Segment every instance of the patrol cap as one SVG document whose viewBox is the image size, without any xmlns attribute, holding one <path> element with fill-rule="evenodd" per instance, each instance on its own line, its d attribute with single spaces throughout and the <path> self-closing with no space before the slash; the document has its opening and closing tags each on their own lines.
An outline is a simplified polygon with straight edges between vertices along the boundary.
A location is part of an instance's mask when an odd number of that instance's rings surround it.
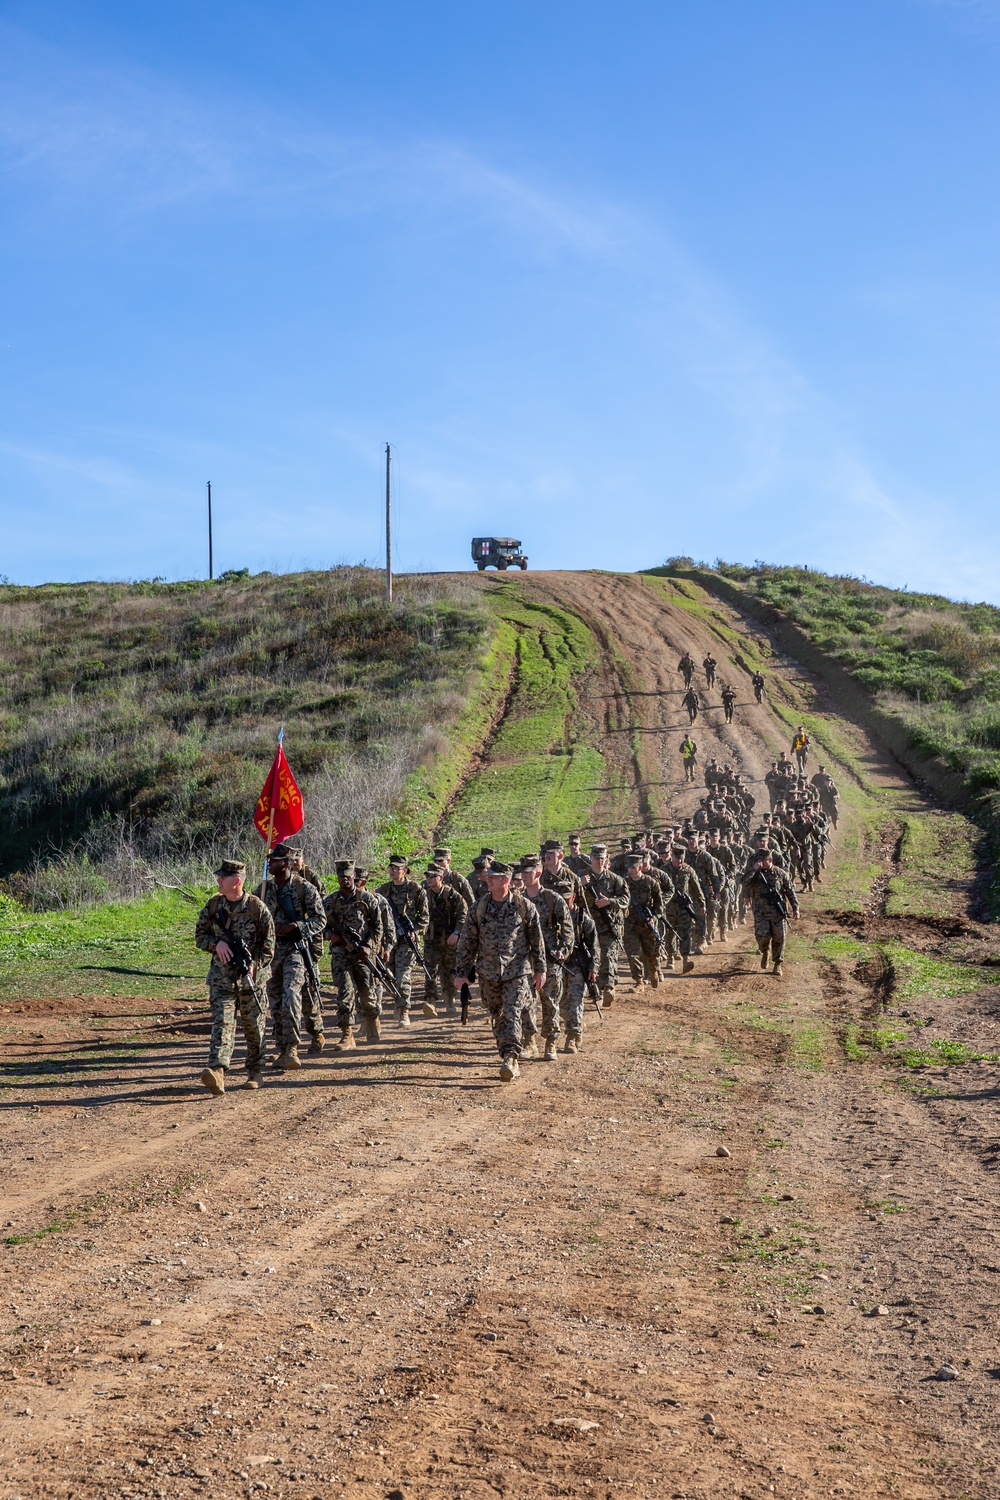
<svg viewBox="0 0 1000 1500">
<path fill-rule="evenodd" d="M 390 867 L 394 866 L 406 868 L 409 868 L 409 861 L 406 856 L 397 853 L 390 856 L 389 863 Z"/>
<path fill-rule="evenodd" d="M 495 849 L 483 846 L 480 851 L 480 858 L 491 859 L 496 856 L 496 851 Z"/>
<path fill-rule="evenodd" d="M 512 872 L 512 866 L 504 861 L 495 860 L 487 873 L 487 878 L 496 875 L 510 875 Z"/>
<path fill-rule="evenodd" d="M 640 853 L 631 853 L 626 860 L 626 865 L 629 867 L 642 864 L 644 856 Z"/>
<path fill-rule="evenodd" d="M 433 878 L 442 878 L 446 872 L 442 866 L 432 862 L 426 869 L 426 877 Z"/>
<path fill-rule="evenodd" d="M 445 859 L 450 858 L 452 852 L 450 847 L 444 846 L 435 848 L 434 853 L 435 860 Z"/>
<path fill-rule="evenodd" d="M 687 851 L 683 845 L 675 844 L 670 849 L 671 856 L 678 856 L 683 858 L 686 855 Z"/>
<path fill-rule="evenodd" d="M 335 870 L 338 875 L 351 874 L 356 874 L 356 868 L 354 862 L 350 860 L 339 860 L 335 862 Z"/>
<path fill-rule="evenodd" d="M 620 844 L 623 850 L 631 847 L 632 840 L 628 837 L 620 837 Z"/>
<path fill-rule="evenodd" d="M 591 856 L 602 857 L 607 854 L 607 845 L 603 843 L 597 843 L 592 846 L 591 851 Z"/>
<path fill-rule="evenodd" d="M 246 867 L 245 863 L 238 861 L 225 858 L 214 872 L 215 876 L 223 878 L 246 875 Z"/>
<path fill-rule="evenodd" d="M 489 860 L 486 856 L 481 856 L 472 860 L 473 869 L 481 870 L 489 864 Z"/>
<path fill-rule="evenodd" d="M 541 859 L 535 855 L 523 855 L 519 862 L 519 867 L 521 871 L 528 871 L 539 868 L 541 864 Z M 496 870 L 496 864 L 492 868 Z"/>
<path fill-rule="evenodd" d="M 356 865 L 354 871 L 356 881 L 367 881 L 369 877 L 370 873 L 367 869 Z"/>
<path fill-rule="evenodd" d="M 581 840 L 581 836 L 579 832 L 572 832 L 568 834 L 568 841 L 572 843 L 573 841 L 580 842 Z"/>
<path fill-rule="evenodd" d="M 275 860 L 286 861 L 293 856 L 297 855 L 298 851 L 293 849 L 286 843 L 282 842 L 275 845 L 270 852 L 269 859 L 272 863 Z"/>
</svg>

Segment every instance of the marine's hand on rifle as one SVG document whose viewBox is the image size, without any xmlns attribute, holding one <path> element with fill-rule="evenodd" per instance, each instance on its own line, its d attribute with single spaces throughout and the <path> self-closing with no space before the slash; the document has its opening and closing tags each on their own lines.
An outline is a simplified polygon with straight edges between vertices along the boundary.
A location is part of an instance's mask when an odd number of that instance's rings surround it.
<svg viewBox="0 0 1000 1500">
<path fill-rule="evenodd" d="M 229 964 L 233 958 L 233 951 L 229 945 L 224 939 L 219 939 L 216 944 L 215 952 L 222 963 Z"/>
<path fill-rule="evenodd" d="M 280 937 L 287 937 L 293 935 L 298 935 L 300 929 L 297 922 L 286 921 L 276 925 L 276 934 Z"/>
<path fill-rule="evenodd" d="M 588 982 L 595 985 L 597 977 L 596 970 L 591 969 L 588 974 Z"/>
<path fill-rule="evenodd" d="M 599 908 L 603 908 L 611 904 L 610 898 L 604 896 L 600 896 L 595 898 L 594 904 Z"/>
</svg>

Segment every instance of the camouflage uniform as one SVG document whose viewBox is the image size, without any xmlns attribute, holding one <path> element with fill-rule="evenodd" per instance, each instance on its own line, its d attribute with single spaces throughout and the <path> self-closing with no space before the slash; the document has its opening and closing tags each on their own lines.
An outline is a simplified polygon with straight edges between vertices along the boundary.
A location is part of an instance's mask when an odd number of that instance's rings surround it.
<svg viewBox="0 0 1000 1500">
<path fill-rule="evenodd" d="M 663 898 L 659 881 L 649 874 L 640 874 L 636 880 L 626 876 L 626 886 L 630 904 L 625 914 L 624 927 L 624 946 L 633 983 L 638 985 L 645 979 L 652 983 L 658 982 L 658 960 L 660 940 L 656 932 L 636 912 L 636 903 L 649 909 L 654 925 L 663 912 Z"/>
<path fill-rule="evenodd" d="M 425 999 L 432 1004 L 442 997 L 449 1011 L 454 1009 L 455 998 L 456 946 L 448 946 L 447 937 L 461 933 L 468 907 L 457 890 L 442 883 L 442 889 L 436 894 L 426 889 L 429 912 L 429 924 L 424 944 L 424 963 L 433 978 L 425 984 Z"/>
<path fill-rule="evenodd" d="M 263 1064 L 265 1041 L 265 1016 L 263 1005 L 255 998 L 249 980 L 241 980 L 232 964 L 223 964 L 215 952 L 217 942 L 227 940 L 226 926 L 244 941 L 254 960 L 259 990 L 274 953 L 275 941 L 274 923 L 266 906 L 255 896 L 246 892 L 238 902 L 230 903 L 220 894 L 212 896 L 197 918 L 195 941 L 198 948 L 213 955 L 207 978 L 212 1024 L 208 1068 L 230 1068 L 235 1039 L 235 1016 L 238 1007 L 246 1043 L 246 1070 L 252 1077 L 259 1074 Z"/>
<path fill-rule="evenodd" d="M 304 958 L 293 946 L 300 936 L 309 944 L 322 937 L 325 919 L 322 899 L 314 886 L 294 873 L 282 888 L 272 879 L 268 879 L 263 898 L 276 927 L 287 922 L 296 923 L 296 932 L 286 937 L 276 936 L 276 946 L 267 990 L 274 1045 L 279 1052 L 298 1047 L 302 1025 L 302 992 L 308 978 Z"/>
<path fill-rule="evenodd" d="M 787 923 L 776 907 L 772 890 L 797 917 L 798 913 L 797 899 L 789 877 L 784 871 L 773 869 L 769 872 L 755 871 L 751 868 L 744 876 L 742 883 L 746 898 L 752 905 L 755 935 L 762 957 L 766 961 L 770 944 L 773 963 L 781 964 L 787 928 Z"/>
<path fill-rule="evenodd" d="M 705 849 L 688 851 L 684 861 L 694 869 L 701 888 L 704 902 L 704 913 L 697 922 L 695 944 L 699 948 L 704 941 L 713 941 L 719 901 L 724 881 L 724 873 L 718 861 Z"/>
<path fill-rule="evenodd" d="M 669 863 L 664 872 L 670 883 L 671 890 L 669 895 L 665 892 L 664 915 L 671 926 L 666 931 L 667 959 L 673 960 L 677 949 L 685 960 L 689 960 L 692 944 L 692 932 L 695 924 L 704 913 L 704 905 L 700 884 L 692 868 L 684 863 L 677 870 Z"/>
<path fill-rule="evenodd" d="M 328 896 L 323 904 L 327 915 L 326 935 L 330 939 L 331 977 L 337 992 L 338 1024 L 343 1031 L 353 1025 L 358 1007 L 367 1019 L 381 1016 L 381 997 L 373 985 L 371 972 L 360 957 L 349 955 L 343 943 L 337 942 L 332 919 L 336 920 L 353 940 L 380 953 L 385 948 L 387 936 L 378 899 L 373 893 L 355 888 L 350 893 L 339 889 Z"/>
<path fill-rule="evenodd" d="M 537 910 L 533 904 L 512 893 L 500 903 L 489 896 L 480 898 L 467 914 L 456 952 L 456 972 L 466 976 L 472 967 L 476 967 L 482 1000 L 490 1014 L 500 1056 L 520 1056 L 523 1036 L 532 1037 L 537 1030 L 532 975 L 545 971 L 545 946 Z"/>
<path fill-rule="evenodd" d="M 736 692 L 731 688 L 728 687 L 723 689 L 721 696 L 724 712 L 725 721 L 729 723 L 733 721 L 736 698 Z"/>
<path fill-rule="evenodd" d="M 565 975 L 562 967 L 572 950 L 574 942 L 574 930 L 571 909 L 565 899 L 555 890 L 542 888 L 536 896 L 525 895 L 524 899 L 535 906 L 540 920 L 546 955 L 546 980 L 542 990 L 541 1003 L 542 1012 L 541 1033 L 545 1041 L 554 1040 L 560 1035 L 560 1012 L 565 986 Z"/>
<path fill-rule="evenodd" d="M 571 911 L 574 939 L 572 956 L 566 966 L 565 983 L 560 1003 L 560 1010 L 568 1035 L 578 1041 L 582 1033 L 587 981 L 592 969 L 599 977 L 602 963 L 601 947 L 596 925 L 586 908 L 574 905 Z M 585 955 L 589 952 L 591 956 L 589 961 Z"/>
<path fill-rule="evenodd" d="M 467 905 L 471 907 L 476 900 L 472 887 L 467 879 L 455 870 L 446 869 L 443 876 L 444 884 L 457 891 Z"/>
<path fill-rule="evenodd" d="M 723 884 L 718 900 L 718 927 L 720 940 L 725 940 L 727 933 L 735 924 L 736 886 L 738 876 L 743 868 L 729 844 L 721 844 L 709 846 L 709 852 L 723 870 Z"/>
<path fill-rule="evenodd" d="M 391 925 L 387 934 L 393 941 L 386 960 L 393 973 L 397 986 L 403 997 L 402 1001 L 396 1000 L 396 1005 L 407 1011 L 410 1007 L 412 988 L 412 971 L 415 960 L 414 953 L 401 934 L 398 922 L 404 917 L 409 918 L 414 930 L 411 936 L 417 944 L 425 933 L 429 920 L 427 893 L 417 882 L 407 879 L 397 886 L 391 880 L 379 887 L 377 894 L 385 900 L 390 910 Z"/>
<path fill-rule="evenodd" d="M 595 923 L 600 949 L 600 963 L 597 982 L 603 995 L 613 997 L 617 982 L 617 965 L 621 954 L 625 912 L 629 903 L 627 883 L 624 878 L 608 870 L 598 874 L 591 870 L 589 882 L 585 888 L 587 908 Z M 605 907 L 597 907 L 597 897 L 605 897 L 611 903 Z"/>
<path fill-rule="evenodd" d="M 311 1037 L 322 1036 L 325 1031 L 321 993 L 313 994 L 311 986 L 307 983 L 303 987 L 301 999 L 303 1026 Z M 320 876 L 309 867 L 304 865 L 298 872 L 305 882 L 315 887 L 322 901 L 326 894 L 325 886 Z M 319 970 L 323 954 L 323 940 L 322 933 L 310 943 L 310 949 Z"/>
</svg>

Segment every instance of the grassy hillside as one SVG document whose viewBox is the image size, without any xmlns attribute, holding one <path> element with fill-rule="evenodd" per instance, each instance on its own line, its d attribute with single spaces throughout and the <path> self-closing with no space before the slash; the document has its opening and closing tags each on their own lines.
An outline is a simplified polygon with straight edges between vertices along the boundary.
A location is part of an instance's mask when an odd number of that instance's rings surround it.
<svg viewBox="0 0 1000 1500">
<path fill-rule="evenodd" d="M 735 585 L 751 599 L 773 608 L 800 627 L 825 654 L 840 664 L 875 698 L 880 708 L 904 725 L 909 743 L 922 757 L 935 758 L 962 777 L 970 803 L 992 816 L 1000 809 L 1000 609 L 991 605 L 959 603 L 943 597 L 887 588 L 851 577 L 830 576 L 807 568 L 719 563 L 712 569 L 699 565 L 699 576 L 715 575 Z M 690 559 L 676 559 L 664 571 L 688 571 Z"/>
<path fill-rule="evenodd" d="M 391 608 L 385 601 L 379 572 L 346 566 L 328 572 L 230 577 L 216 582 L 56 585 L 0 588 L 0 868 L 13 892 L 34 905 L 67 905 L 81 898 L 148 889 L 151 866 L 200 864 L 223 849 L 257 848 L 247 823 L 283 722 L 289 760 L 308 794 L 310 851 L 321 861 L 365 845 L 377 823 L 396 806 L 415 770 L 432 760 L 460 719 L 488 661 L 495 622 L 477 589 L 437 579 L 401 578 Z"/>
</svg>

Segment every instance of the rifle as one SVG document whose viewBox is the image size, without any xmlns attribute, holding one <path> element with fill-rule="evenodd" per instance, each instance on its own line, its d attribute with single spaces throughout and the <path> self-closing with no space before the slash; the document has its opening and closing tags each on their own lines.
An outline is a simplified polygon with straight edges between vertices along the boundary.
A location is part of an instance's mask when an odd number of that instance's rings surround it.
<svg viewBox="0 0 1000 1500">
<path fill-rule="evenodd" d="M 662 946 L 664 934 L 650 908 L 647 904 L 639 902 L 635 897 L 630 896 L 630 911 L 639 923 L 651 931 L 657 940 L 658 948 Z M 667 919 L 662 918 L 665 924 Z"/>
<path fill-rule="evenodd" d="M 596 983 L 590 980 L 589 976 L 594 966 L 594 954 L 592 949 L 588 949 L 581 936 L 578 936 L 572 957 L 577 960 L 577 964 L 583 974 L 585 987 L 587 995 L 592 1001 L 602 1022 L 605 1018 L 599 989 Z"/>
<path fill-rule="evenodd" d="M 224 918 L 220 915 L 221 905 L 212 924 L 221 932 L 223 937 L 233 954 L 231 964 L 240 980 L 246 980 L 259 1008 L 260 1016 L 265 1016 L 267 1007 L 263 996 L 255 982 L 253 972 L 253 957 L 244 939 L 233 931 L 228 915 Z"/>
<path fill-rule="evenodd" d="M 293 950 L 302 956 L 307 976 L 307 983 L 315 1003 L 321 1007 L 322 1000 L 319 975 L 309 943 L 300 931 L 292 945 Z M 294 911 L 294 907 L 290 910 L 285 898 L 286 894 L 290 894 L 288 885 L 281 887 L 275 886 L 277 898 L 286 916 L 292 922 L 300 921 Z"/>
<path fill-rule="evenodd" d="M 461 1012 L 460 1022 L 463 1027 L 468 1024 L 468 1016 L 470 1000 L 470 992 L 469 983 L 467 982 L 460 987 L 460 1004 Z"/>
<path fill-rule="evenodd" d="M 434 981 L 418 949 L 415 936 L 416 930 L 411 918 L 405 913 L 397 914 L 393 907 L 393 917 L 397 936 L 403 940 L 411 951 L 417 963 L 423 972 L 426 982 L 433 985 Z"/>
<path fill-rule="evenodd" d="M 782 921 L 787 921 L 787 908 L 784 900 L 777 888 L 776 882 L 769 881 L 766 875 L 761 870 L 762 883 L 768 893 L 768 899 L 778 913 Z"/>
<path fill-rule="evenodd" d="M 365 952 L 363 943 L 347 931 L 331 908 L 327 908 L 327 919 L 334 932 L 340 939 L 349 956 L 358 957 L 378 982 L 382 983 L 399 1002 L 403 1003 L 403 996 L 388 966 L 377 956 Z"/>
</svg>

